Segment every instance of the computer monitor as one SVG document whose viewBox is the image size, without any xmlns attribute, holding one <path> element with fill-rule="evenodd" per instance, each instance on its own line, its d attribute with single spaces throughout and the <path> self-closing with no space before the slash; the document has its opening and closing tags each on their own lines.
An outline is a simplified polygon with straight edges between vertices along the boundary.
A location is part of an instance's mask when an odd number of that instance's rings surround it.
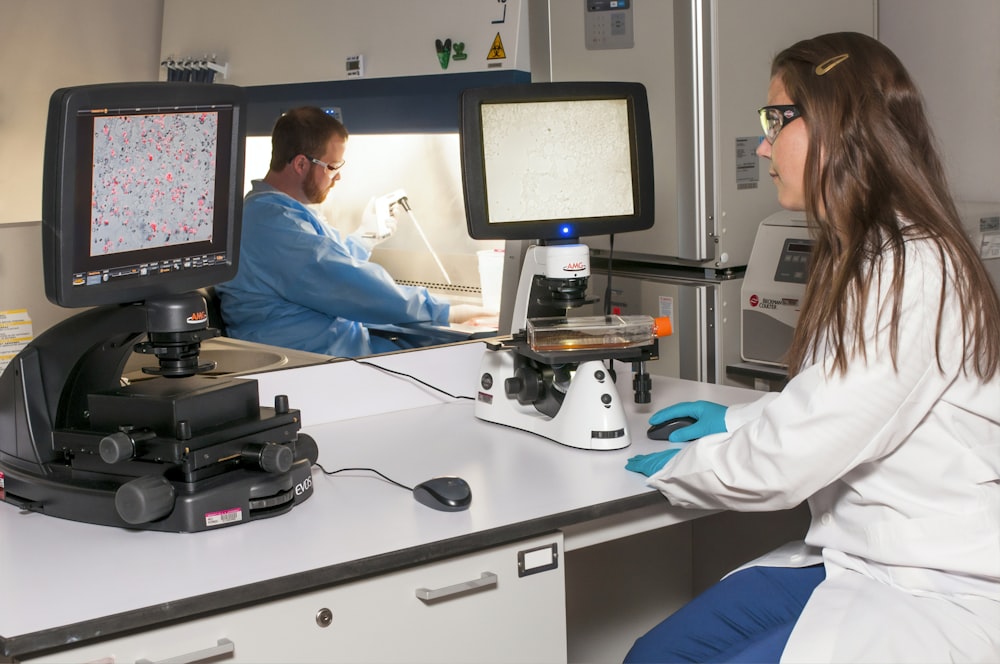
<svg viewBox="0 0 1000 664">
<path fill-rule="evenodd" d="M 469 89 L 461 94 L 460 136 L 462 173 L 468 232 L 475 239 L 558 241 L 596 235 L 641 230 L 651 227 L 654 220 L 654 195 L 651 132 L 646 90 L 642 84 L 627 82 L 556 82 L 512 85 Z"/>
<path fill-rule="evenodd" d="M 231 279 L 236 275 L 242 207 L 246 105 L 242 89 L 232 85 L 165 82 L 89 84 L 55 91 L 50 100 L 45 146 L 42 219 L 45 290 L 50 301 L 66 308 L 137 302 L 151 297 L 186 292 Z"/>
</svg>

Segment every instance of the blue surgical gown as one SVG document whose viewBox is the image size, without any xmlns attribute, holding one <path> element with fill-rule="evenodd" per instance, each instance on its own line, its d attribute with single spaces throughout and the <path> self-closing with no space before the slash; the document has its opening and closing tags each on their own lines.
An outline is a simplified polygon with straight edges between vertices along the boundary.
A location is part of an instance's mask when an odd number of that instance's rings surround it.
<svg viewBox="0 0 1000 664">
<path fill-rule="evenodd" d="M 450 306 L 421 288 L 398 285 L 382 266 L 368 261 L 370 251 L 350 236 L 342 238 L 338 232 L 321 221 L 308 207 L 258 179 L 245 199 L 238 274 L 235 278 L 216 287 L 229 337 L 348 358 L 400 348 L 388 339 L 371 333 L 369 327 L 426 323 L 447 326 Z"/>
</svg>

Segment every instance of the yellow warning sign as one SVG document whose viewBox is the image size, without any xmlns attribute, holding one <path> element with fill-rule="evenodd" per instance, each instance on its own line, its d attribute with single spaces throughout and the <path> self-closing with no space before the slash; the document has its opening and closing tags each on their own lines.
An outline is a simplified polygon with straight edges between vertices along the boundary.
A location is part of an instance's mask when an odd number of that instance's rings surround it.
<svg viewBox="0 0 1000 664">
<path fill-rule="evenodd" d="M 505 59 L 506 55 L 499 31 L 492 43 L 487 60 Z"/>
</svg>

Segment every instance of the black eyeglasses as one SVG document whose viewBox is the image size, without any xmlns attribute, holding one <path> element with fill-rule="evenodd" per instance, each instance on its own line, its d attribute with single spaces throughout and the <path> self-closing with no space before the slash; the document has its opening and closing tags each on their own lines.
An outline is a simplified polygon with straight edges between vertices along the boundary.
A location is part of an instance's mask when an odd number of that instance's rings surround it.
<svg viewBox="0 0 1000 664">
<path fill-rule="evenodd" d="M 795 105 L 772 105 L 761 107 L 758 111 L 762 128 L 769 143 L 773 144 L 781 130 L 787 124 L 797 118 L 802 116 L 801 112 Z"/>
<path fill-rule="evenodd" d="M 338 171 L 343 168 L 346 163 L 346 159 L 333 164 L 328 163 L 318 159 L 304 155 L 314 164 L 319 165 L 326 169 L 328 175 L 333 176 Z"/>
</svg>

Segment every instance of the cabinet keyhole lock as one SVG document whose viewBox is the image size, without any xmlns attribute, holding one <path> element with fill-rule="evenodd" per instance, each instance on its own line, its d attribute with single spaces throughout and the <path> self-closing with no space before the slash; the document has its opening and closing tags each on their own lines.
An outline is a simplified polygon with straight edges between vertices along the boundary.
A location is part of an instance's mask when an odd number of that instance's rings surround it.
<svg viewBox="0 0 1000 664">
<path fill-rule="evenodd" d="M 317 611 L 315 619 L 318 626 L 324 628 L 328 627 L 332 624 L 333 618 L 333 612 L 328 608 L 323 608 Z"/>
</svg>

